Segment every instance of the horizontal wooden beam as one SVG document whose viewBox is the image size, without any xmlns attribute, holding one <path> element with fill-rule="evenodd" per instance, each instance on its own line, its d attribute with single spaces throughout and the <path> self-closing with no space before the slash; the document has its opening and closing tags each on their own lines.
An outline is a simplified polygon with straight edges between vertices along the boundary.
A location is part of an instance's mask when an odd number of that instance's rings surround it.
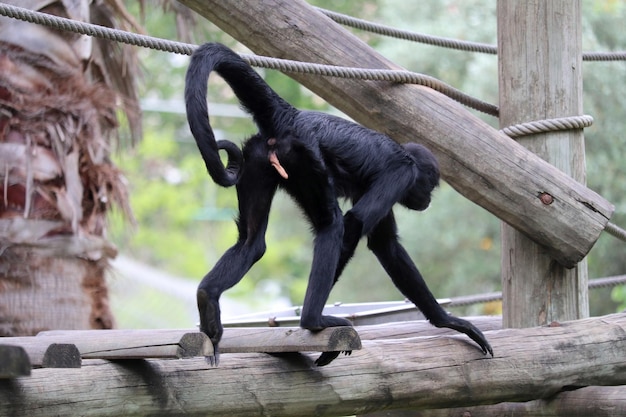
<svg viewBox="0 0 626 417">
<path fill-rule="evenodd" d="M 164 416 L 168 415 L 209 416 L 239 415 L 244 416 L 270 415 L 274 416 L 351 415 L 403 408 L 422 409 L 460 407 L 531 400 L 550 397 L 570 387 L 626 384 L 626 365 L 622 354 L 626 349 L 626 313 L 526 329 L 510 329 L 486 332 L 496 357 L 486 357 L 465 335 L 454 335 L 363 341 L 363 348 L 346 357 L 341 356 L 328 366 L 318 367 L 313 363 L 318 354 L 290 354 L 277 356 L 255 353 L 223 354 L 219 367 L 212 367 L 203 359 L 106 361 L 85 359 L 82 368 L 57 370 L 52 368 L 33 369 L 30 377 L 17 379 L 10 385 L 0 385 L 0 416 L 41 416 L 64 415 L 89 407 L 89 415 Z"/>
<path fill-rule="evenodd" d="M 185 358 L 199 356 L 213 356 L 213 347 L 209 338 L 204 334 L 197 331 L 187 331 L 174 333 L 149 330 L 58 330 L 41 332 L 36 338 L 18 338 L 30 343 L 37 343 L 44 345 L 51 343 L 71 343 L 76 345 L 83 359 L 115 359 L 166 358 Z"/>
<path fill-rule="evenodd" d="M 459 192 L 545 247 L 547 252 L 566 267 L 573 267 L 589 252 L 608 222 L 615 208 L 609 202 L 501 133 L 449 98 L 427 87 L 290 73 L 289 75 L 362 124 L 388 134 L 398 142 L 417 141 L 429 147 L 438 157 L 444 179 Z M 255 1 L 201 0 L 180 0 L 255 52 L 263 55 L 300 61 L 364 68 L 401 69 L 343 28 L 302 0 L 263 0 Z M 548 193 L 552 199 L 542 199 Z"/>
<path fill-rule="evenodd" d="M 37 336 L 58 341 L 72 342 L 78 346 L 83 358 L 121 359 L 208 356 L 213 354 L 212 346 L 207 347 L 205 342 L 211 343 L 207 336 L 192 329 L 169 329 L 141 330 L 122 329 L 113 330 L 44 331 Z M 219 348 L 221 353 L 252 353 L 302 352 L 311 351 L 320 352 L 357 350 L 361 348 L 361 342 L 357 331 L 351 327 L 332 327 L 315 333 L 296 327 L 243 327 L 239 328 L 225 328 Z M 153 355 L 156 349 L 161 349 L 164 355 Z M 187 346 L 178 350 L 175 345 Z M 203 340 L 203 344 L 198 344 L 198 340 Z"/>
</svg>

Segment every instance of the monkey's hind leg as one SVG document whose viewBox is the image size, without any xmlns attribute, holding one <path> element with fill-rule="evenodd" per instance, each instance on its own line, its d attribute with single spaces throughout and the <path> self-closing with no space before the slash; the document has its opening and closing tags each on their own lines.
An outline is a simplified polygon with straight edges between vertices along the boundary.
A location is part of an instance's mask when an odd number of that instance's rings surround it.
<svg viewBox="0 0 626 417">
<path fill-rule="evenodd" d="M 219 303 L 219 299 L 222 293 L 238 283 L 248 271 L 263 255 L 266 249 L 265 236 L 271 203 L 277 187 L 276 177 L 266 159 L 260 161 L 252 159 L 247 162 L 246 168 L 237 186 L 240 216 L 237 222 L 239 234 L 238 240 L 231 248 L 227 250 L 214 267 L 203 279 L 199 285 L 197 293 L 197 300 L 200 318 L 200 330 L 209 336 L 214 346 L 215 357 L 213 362 L 217 363 L 219 351 L 218 346 L 223 333 Z"/>
</svg>

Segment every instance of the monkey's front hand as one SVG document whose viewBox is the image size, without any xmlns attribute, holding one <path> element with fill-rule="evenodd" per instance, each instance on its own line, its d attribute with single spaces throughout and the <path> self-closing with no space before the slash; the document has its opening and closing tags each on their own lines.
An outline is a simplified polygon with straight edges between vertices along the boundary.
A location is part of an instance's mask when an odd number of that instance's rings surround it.
<svg viewBox="0 0 626 417">
<path fill-rule="evenodd" d="M 219 362 L 219 350 L 218 346 L 223 334 L 223 327 L 221 323 L 220 314 L 219 301 L 210 297 L 204 289 L 198 289 L 197 294 L 197 302 L 200 320 L 200 330 L 209 337 L 213 345 L 214 355 L 206 357 L 207 362 L 212 366 L 218 366 Z"/>
</svg>

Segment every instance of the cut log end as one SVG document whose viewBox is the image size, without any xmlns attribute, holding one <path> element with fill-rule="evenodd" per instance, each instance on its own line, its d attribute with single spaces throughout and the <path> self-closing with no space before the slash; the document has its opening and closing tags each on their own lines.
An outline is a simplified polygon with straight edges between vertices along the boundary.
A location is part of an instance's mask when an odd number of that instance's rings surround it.
<svg viewBox="0 0 626 417">
<path fill-rule="evenodd" d="M 180 358 L 185 358 L 201 356 L 208 357 L 213 356 L 214 352 L 212 343 L 207 335 L 199 332 L 193 333 L 185 333 L 180 339 L 178 352 Z"/>
<path fill-rule="evenodd" d="M 52 343 L 46 350 L 44 354 L 41 366 L 45 368 L 81 368 L 81 355 L 76 345 L 63 343 Z"/>
</svg>

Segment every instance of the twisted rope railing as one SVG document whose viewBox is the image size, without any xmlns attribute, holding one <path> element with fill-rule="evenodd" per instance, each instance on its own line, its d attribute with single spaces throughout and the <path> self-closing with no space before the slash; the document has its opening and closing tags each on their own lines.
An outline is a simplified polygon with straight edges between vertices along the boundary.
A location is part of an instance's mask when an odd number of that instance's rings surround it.
<svg viewBox="0 0 626 417">
<path fill-rule="evenodd" d="M 502 292 L 492 292 L 488 293 L 465 296 L 461 296 L 449 298 L 449 302 L 444 305 L 447 307 L 459 307 L 485 303 L 502 300 Z M 626 275 L 619 275 L 610 277 L 600 278 L 589 280 L 588 285 L 589 289 L 607 288 L 626 284 Z"/>
<path fill-rule="evenodd" d="M 374 33 L 384 36 L 416 42 L 451 49 L 496 55 L 498 53 L 496 45 L 454 39 L 423 34 L 411 31 L 398 29 L 387 25 L 372 22 L 321 8 L 316 9 L 337 23 L 357 29 Z M 583 61 L 609 61 L 626 60 L 626 51 L 616 51 L 614 52 L 583 52 L 582 57 Z"/>
<path fill-rule="evenodd" d="M 408 71 L 400 70 L 366 69 L 317 64 L 252 55 L 242 54 L 242 58 L 251 65 L 285 72 L 302 73 L 343 78 L 377 81 L 383 81 L 423 85 L 439 92 L 466 106 L 493 116 L 498 116 L 498 109 L 495 105 L 476 99 L 433 77 Z M 187 55 L 191 55 L 197 46 L 189 44 L 167 40 L 77 21 L 30 10 L 15 6 L 0 3 L 0 15 L 59 29 L 123 43 L 168 52 Z"/>
<path fill-rule="evenodd" d="M 584 115 L 582 116 L 575 116 L 542 120 L 523 123 L 507 127 L 500 130 L 503 133 L 513 138 L 539 133 L 586 128 L 593 124 L 593 117 L 588 115 Z"/>
</svg>

